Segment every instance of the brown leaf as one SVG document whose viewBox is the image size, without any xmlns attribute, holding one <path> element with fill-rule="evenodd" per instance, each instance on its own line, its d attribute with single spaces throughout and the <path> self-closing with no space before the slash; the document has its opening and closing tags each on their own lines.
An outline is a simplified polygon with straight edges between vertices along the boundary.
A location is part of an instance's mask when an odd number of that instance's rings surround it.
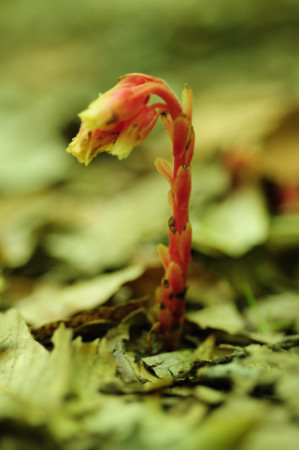
<svg viewBox="0 0 299 450">
<path fill-rule="evenodd" d="M 58 328 L 61 323 L 64 323 L 67 328 L 72 328 L 75 335 L 83 335 L 90 340 L 104 335 L 110 328 L 119 323 L 133 311 L 145 307 L 149 304 L 150 298 L 146 296 L 145 298 L 131 301 L 121 305 L 110 307 L 106 306 L 87 311 L 84 311 L 77 314 L 72 318 L 70 320 L 58 321 L 47 324 L 39 328 L 33 328 L 32 332 L 36 339 L 43 344 L 47 344 L 51 338 L 54 331 Z"/>
</svg>

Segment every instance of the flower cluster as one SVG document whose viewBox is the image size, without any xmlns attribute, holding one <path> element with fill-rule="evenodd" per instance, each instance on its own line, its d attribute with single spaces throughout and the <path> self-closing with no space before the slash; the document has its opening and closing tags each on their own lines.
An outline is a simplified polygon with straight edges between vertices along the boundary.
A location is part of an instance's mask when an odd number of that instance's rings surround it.
<svg viewBox="0 0 299 450">
<path fill-rule="evenodd" d="M 137 74 L 133 74 L 122 77 L 117 85 L 93 101 L 86 110 L 79 114 L 82 121 L 81 127 L 78 134 L 69 146 L 68 151 L 77 157 L 80 162 L 87 164 L 98 154 L 105 151 L 118 156 L 119 159 L 126 158 L 131 152 L 133 148 L 141 143 L 147 136 L 154 126 L 158 118 L 165 110 L 165 104 L 159 103 L 148 105 L 151 86 L 164 85 L 164 81 L 151 77 Z"/>
</svg>

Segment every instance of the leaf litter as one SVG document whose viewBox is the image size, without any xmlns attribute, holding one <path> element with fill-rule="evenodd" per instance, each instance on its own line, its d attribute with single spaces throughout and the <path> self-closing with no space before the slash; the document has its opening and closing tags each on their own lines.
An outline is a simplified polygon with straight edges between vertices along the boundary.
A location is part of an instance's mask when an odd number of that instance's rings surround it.
<svg viewBox="0 0 299 450">
<path fill-rule="evenodd" d="M 288 288 L 279 293 L 285 277 L 269 290 L 262 260 L 253 268 L 249 262 L 256 257 L 254 246 L 263 246 L 265 253 L 273 251 L 273 234 L 267 250 L 267 234 L 272 221 L 263 202 L 262 240 L 249 238 L 245 245 L 238 233 L 228 246 L 225 234 L 211 241 L 201 235 L 198 245 L 195 225 L 194 256 L 187 307 L 186 323 L 180 349 L 165 354 L 158 339 L 152 341 L 153 355 L 149 354 L 147 338 L 153 322 L 152 295 L 161 275 L 154 253 L 154 246 L 148 245 L 147 236 L 155 230 L 145 222 L 138 224 L 140 234 L 128 240 L 137 239 L 141 250 L 130 257 L 124 251 L 122 258 L 132 263 L 93 276 L 105 263 L 105 246 L 100 243 L 103 252 L 93 260 L 89 266 L 80 267 L 81 255 L 61 249 L 59 254 L 49 243 L 53 237 L 60 235 L 67 238 L 66 230 L 83 223 L 86 230 L 101 213 L 89 214 L 97 200 L 77 211 L 71 208 L 67 218 L 64 211 L 68 193 L 58 209 L 50 212 L 40 199 L 36 203 L 36 210 L 44 211 L 42 220 L 34 223 L 25 218 L 29 210 L 19 209 L 19 219 L 13 219 L 21 232 L 24 222 L 30 226 L 21 239 L 25 249 L 21 258 L 11 250 L 9 240 L 5 241 L 4 263 L 8 268 L 3 272 L 1 292 L 3 309 L 13 300 L 11 308 L 1 314 L 0 357 L 0 400 L 1 444 L 4 449 L 13 443 L 17 449 L 21 444 L 15 434 L 22 436 L 22 448 L 33 448 L 37 439 L 53 448 L 78 449 L 101 448 L 189 449 L 252 450 L 267 445 L 279 449 L 282 441 L 279 436 L 286 433 L 289 449 L 296 445 L 299 435 L 297 426 L 299 414 L 296 398 L 298 390 L 298 296 L 294 289 L 296 278 L 288 279 Z M 194 212 L 222 206 L 221 197 L 230 195 L 228 179 L 224 176 L 218 186 L 208 185 L 202 196 L 193 198 Z M 41 243 L 45 269 L 37 279 L 25 268 L 31 268 L 34 275 L 34 258 Z M 258 313 L 246 299 L 241 280 L 254 279 L 252 293 Z M 207 168 L 208 174 L 219 173 L 224 169 L 213 169 L 209 161 Z M 239 208 L 227 212 L 234 218 L 240 214 Z M 203 180 L 195 182 L 195 193 L 200 191 Z M 10 216 L 4 216 L 4 223 L 15 216 L 13 210 Z M 12 291 L 18 279 L 20 292 Z M 264 192 L 254 185 L 254 191 L 263 196 Z M 236 271 L 236 251 L 241 264 Z M 155 233 L 164 237 L 159 225 Z M 23 281 L 17 274 L 24 269 Z M 83 249 L 87 257 L 92 248 Z M 220 210 L 220 223 L 225 218 Z M 123 201 L 121 197 L 115 201 L 119 205 Z M 118 241 L 112 227 L 113 240 Z M 107 265 L 115 264 L 116 256 Z M 44 229 L 50 221 L 53 227 Z M 204 170 L 198 167 L 198 175 Z"/>
</svg>

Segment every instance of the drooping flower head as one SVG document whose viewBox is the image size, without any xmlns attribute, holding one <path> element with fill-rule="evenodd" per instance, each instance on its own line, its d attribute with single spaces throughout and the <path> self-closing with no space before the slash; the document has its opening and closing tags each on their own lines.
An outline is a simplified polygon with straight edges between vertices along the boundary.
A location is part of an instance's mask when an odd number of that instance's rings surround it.
<svg viewBox="0 0 299 450">
<path fill-rule="evenodd" d="M 67 151 L 77 157 L 80 162 L 87 164 L 98 154 L 105 151 L 118 156 L 119 159 L 126 158 L 135 146 L 139 145 L 148 135 L 154 126 L 159 116 L 163 113 L 177 114 L 182 111 L 178 101 L 173 94 L 169 95 L 170 90 L 166 84 L 160 79 L 141 74 L 131 74 L 120 78 L 118 84 L 90 104 L 88 108 L 79 114 L 82 122 L 79 132 L 68 147 Z M 149 104 L 150 94 L 156 94 L 166 101 Z"/>
</svg>

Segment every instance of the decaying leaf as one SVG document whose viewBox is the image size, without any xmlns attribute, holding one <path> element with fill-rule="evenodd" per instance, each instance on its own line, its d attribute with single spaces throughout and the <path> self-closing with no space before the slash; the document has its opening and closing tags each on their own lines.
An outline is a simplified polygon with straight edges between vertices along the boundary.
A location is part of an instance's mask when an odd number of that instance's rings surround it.
<svg viewBox="0 0 299 450">
<path fill-rule="evenodd" d="M 189 372 L 193 365 L 196 360 L 196 355 L 188 350 L 183 351 L 177 351 L 168 353 L 164 353 L 154 356 L 147 357 L 142 359 L 143 362 L 146 366 L 148 368 L 154 372 L 158 378 L 178 378 L 184 375 L 184 373 Z"/>
<path fill-rule="evenodd" d="M 149 298 L 145 298 L 140 300 L 133 300 L 117 306 L 108 307 L 100 307 L 92 310 L 84 311 L 75 315 L 74 317 L 68 320 L 52 322 L 38 328 L 33 328 L 32 331 L 37 340 L 46 344 L 49 340 L 56 329 L 63 323 L 68 328 L 72 329 L 75 335 L 83 336 L 87 341 L 95 338 L 104 336 L 107 331 L 123 320 L 128 320 L 132 312 L 139 311 L 149 303 Z M 140 321 L 140 326 L 144 325 L 142 321 Z"/>
<path fill-rule="evenodd" d="M 65 398 L 72 395 L 79 396 L 94 394 L 99 388 L 101 383 L 114 376 L 116 368 L 114 358 L 105 349 L 104 341 L 100 346 L 98 341 L 88 344 L 83 344 L 78 340 L 72 342 L 72 332 L 62 326 L 56 332 L 53 338 L 54 350 L 50 353 L 34 340 L 20 314 L 14 309 L 5 314 L 1 314 L 1 332 L 4 340 L 1 344 L 1 388 L 0 392 L 1 418 L 7 418 L 23 420 L 30 424 L 38 425 L 51 421 L 62 407 Z"/>
<path fill-rule="evenodd" d="M 24 317 L 26 321 L 35 327 L 39 327 L 47 323 L 62 320 L 66 320 L 79 311 L 91 309 L 102 304 L 110 298 L 123 284 L 136 278 L 142 274 L 143 270 L 141 266 L 136 265 L 108 274 L 103 274 L 93 279 L 86 281 L 82 281 L 67 287 L 58 287 L 53 284 L 39 288 L 29 296 L 18 303 L 17 307 Z"/>
</svg>

